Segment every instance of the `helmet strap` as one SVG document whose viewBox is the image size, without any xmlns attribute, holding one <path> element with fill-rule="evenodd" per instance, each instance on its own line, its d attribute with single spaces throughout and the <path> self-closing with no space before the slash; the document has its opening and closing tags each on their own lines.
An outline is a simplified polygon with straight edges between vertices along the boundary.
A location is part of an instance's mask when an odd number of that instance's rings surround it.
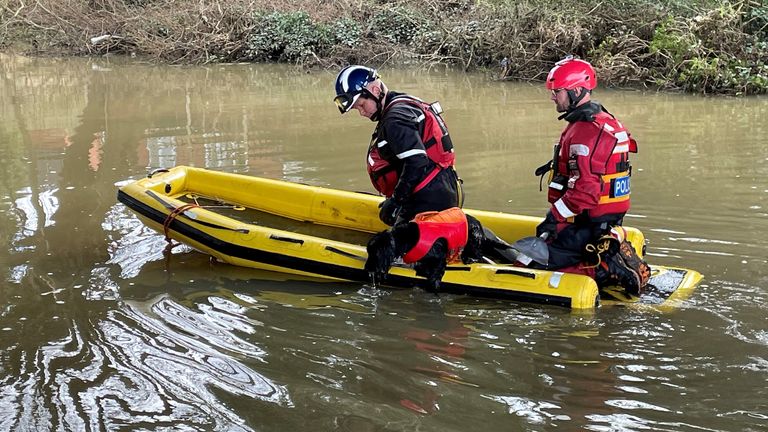
<svg viewBox="0 0 768 432">
<path fill-rule="evenodd" d="M 370 91 L 364 88 L 362 92 L 364 97 L 371 99 L 375 102 L 377 107 L 376 111 L 370 118 L 370 120 L 375 122 L 380 119 L 383 111 L 383 101 L 385 97 L 385 93 L 383 84 L 381 82 L 379 85 L 380 93 L 379 97 L 374 96 Z"/>
<path fill-rule="evenodd" d="M 577 95 L 575 89 L 566 90 L 568 95 L 570 103 L 568 107 L 566 112 L 570 112 L 574 110 L 585 96 L 591 93 L 591 90 L 581 87 L 582 91 L 579 95 Z"/>
</svg>

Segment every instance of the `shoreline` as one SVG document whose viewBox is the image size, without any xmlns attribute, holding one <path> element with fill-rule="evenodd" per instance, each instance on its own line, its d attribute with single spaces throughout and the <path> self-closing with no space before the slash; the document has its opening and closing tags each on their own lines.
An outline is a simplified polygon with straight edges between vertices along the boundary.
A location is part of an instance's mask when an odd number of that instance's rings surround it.
<svg viewBox="0 0 768 432">
<path fill-rule="evenodd" d="M 342 0 L 329 4 L 305 0 L 230 0 L 225 6 L 216 1 L 204 5 L 193 0 L 103 0 L 96 6 L 84 0 L 47 0 L 28 5 L 16 0 L 2 11 L 0 31 L 0 52 L 35 57 L 92 57 L 115 54 L 141 58 L 156 63 L 181 64 L 250 63 L 289 63 L 305 69 L 335 69 L 353 63 L 375 66 L 399 64 L 428 68 L 445 66 L 470 71 L 486 71 L 501 80 L 541 81 L 555 62 L 569 53 L 592 63 L 602 84 L 609 87 L 652 89 L 691 93 L 737 95 L 768 94 L 768 5 L 757 6 L 752 3 L 696 0 L 651 2 L 642 0 L 630 5 L 618 0 L 607 0 L 598 8 L 564 0 L 552 2 L 533 0 L 512 3 L 502 0 L 434 2 L 411 1 L 381 4 L 373 0 Z"/>
</svg>

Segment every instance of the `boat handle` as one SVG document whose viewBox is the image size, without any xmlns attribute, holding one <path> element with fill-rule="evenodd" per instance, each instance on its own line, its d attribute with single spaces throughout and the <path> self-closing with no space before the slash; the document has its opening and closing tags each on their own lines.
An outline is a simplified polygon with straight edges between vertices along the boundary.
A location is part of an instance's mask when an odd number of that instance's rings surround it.
<svg viewBox="0 0 768 432">
<path fill-rule="evenodd" d="M 151 178 L 156 174 L 160 173 L 169 172 L 169 170 L 164 168 L 159 168 L 150 172 L 147 176 L 147 178 Z"/>
<path fill-rule="evenodd" d="M 326 245 L 325 248 L 327 250 L 334 253 L 351 258 L 362 261 L 366 261 L 366 258 L 346 251 L 339 249 L 335 247 Z"/>
<path fill-rule="evenodd" d="M 521 276 L 533 279 L 536 279 L 536 274 L 534 273 L 517 270 L 509 269 L 499 269 L 494 272 L 498 275 L 503 274 L 510 274 L 514 275 Z"/>
<path fill-rule="evenodd" d="M 304 240 L 286 237 L 279 236 L 272 234 L 269 238 L 274 240 L 281 241 L 298 244 L 303 245 L 304 241 Z"/>
</svg>

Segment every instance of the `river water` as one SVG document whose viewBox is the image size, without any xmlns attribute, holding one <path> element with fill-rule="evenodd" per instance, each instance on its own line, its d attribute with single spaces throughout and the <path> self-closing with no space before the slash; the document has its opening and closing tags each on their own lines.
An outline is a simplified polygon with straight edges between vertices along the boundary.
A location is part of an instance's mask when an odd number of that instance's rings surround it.
<svg viewBox="0 0 768 432">
<path fill-rule="evenodd" d="M 768 431 L 768 239 L 768 98 L 721 98 L 599 89 L 593 95 L 626 124 L 641 146 L 634 160 L 633 207 L 626 222 L 646 233 L 650 263 L 687 267 L 703 272 L 705 280 L 680 309 L 664 312 L 612 306 L 582 314 L 561 308 L 403 290 L 378 290 L 361 284 L 287 280 L 280 275 L 216 264 L 195 251 L 179 249 L 167 261 L 163 256 L 164 238 L 148 229 L 116 199 L 116 185 L 145 176 L 149 170 L 183 164 L 351 190 L 372 191 L 364 170 L 364 153 L 373 124 L 353 113 L 341 117 L 332 102 L 333 72 L 302 72 L 284 65 L 159 66 L 116 59 L 68 60 L 1 57 L 0 106 L 0 235 L 8 247 L 0 252 L 0 430 L 464 431 L 473 429 L 515 431 L 572 430 L 615 431 Z M 562 126 L 542 84 L 496 82 L 481 74 L 383 68 L 382 73 L 390 88 L 441 101 L 457 150 L 457 169 L 465 181 L 467 207 L 543 216 L 547 201 L 531 171 L 548 159 Z"/>
</svg>

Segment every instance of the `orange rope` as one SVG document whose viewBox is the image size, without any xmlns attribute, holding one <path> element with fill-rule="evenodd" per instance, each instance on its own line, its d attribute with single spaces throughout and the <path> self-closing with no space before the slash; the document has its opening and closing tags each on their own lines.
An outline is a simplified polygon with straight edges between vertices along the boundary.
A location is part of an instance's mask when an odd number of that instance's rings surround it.
<svg viewBox="0 0 768 432">
<path fill-rule="evenodd" d="M 186 204 L 176 208 L 168 214 L 164 221 L 163 226 L 163 232 L 165 236 L 165 239 L 168 243 L 168 249 L 172 248 L 172 240 L 169 235 L 170 225 L 176 217 L 184 212 L 189 209 L 199 207 L 197 204 Z"/>
</svg>

